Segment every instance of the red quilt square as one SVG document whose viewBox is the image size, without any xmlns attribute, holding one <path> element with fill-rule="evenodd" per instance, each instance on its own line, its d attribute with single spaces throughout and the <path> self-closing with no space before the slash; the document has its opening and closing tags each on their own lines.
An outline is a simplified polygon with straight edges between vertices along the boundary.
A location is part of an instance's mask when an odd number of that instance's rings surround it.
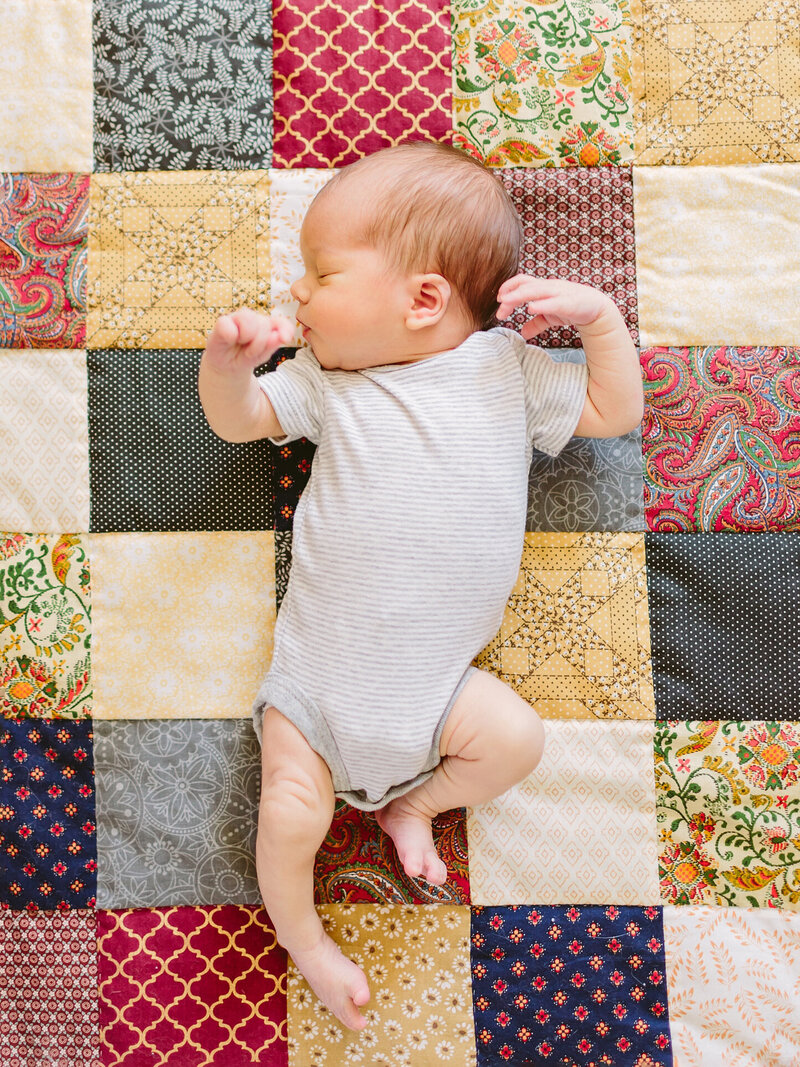
<svg viewBox="0 0 800 1067">
<path fill-rule="evenodd" d="M 281 1067 L 288 1062 L 286 1039 L 286 953 L 277 943 L 264 909 L 221 905 L 217 907 L 185 907 L 98 912 L 98 929 L 101 1039 L 104 1067 L 151 1067 L 252 1067 L 253 1063 L 269 1063 L 270 1067 Z"/>
<path fill-rule="evenodd" d="M 451 101 L 450 14 L 444 0 L 386 0 L 366 6 L 347 0 L 284 0 L 275 5 L 273 13 L 274 167 L 339 167 L 408 138 L 451 140 Z"/>
<path fill-rule="evenodd" d="M 702 347 L 655 347 L 642 352 L 646 402 L 643 435 L 645 466 L 645 511 L 648 528 L 659 532 L 690 531 L 786 531 L 800 528 L 800 348 L 706 346 Z"/>
<path fill-rule="evenodd" d="M 583 168 L 501 168 L 496 172 L 508 190 L 524 224 L 524 243 L 520 266 L 520 272 L 543 278 L 557 278 L 594 286 L 612 298 L 623 315 L 634 342 L 638 344 L 638 325 L 632 179 L 631 168 L 602 166 Z M 574 327 L 551 328 L 536 337 L 535 343 L 543 347 L 581 347 L 580 335 Z M 521 308 L 500 325 L 518 328 L 530 316 Z"/>
<path fill-rule="evenodd" d="M 15 348 L 82 348 L 85 341 L 89 174 L 7 174 L 0 175 L 0 346 Z"/>
</svg>

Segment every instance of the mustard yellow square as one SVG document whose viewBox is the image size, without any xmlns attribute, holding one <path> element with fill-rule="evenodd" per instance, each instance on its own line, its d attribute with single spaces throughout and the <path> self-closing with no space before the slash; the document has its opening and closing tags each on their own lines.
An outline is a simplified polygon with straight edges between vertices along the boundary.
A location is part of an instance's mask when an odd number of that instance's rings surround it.
<svg viewBox="0 0 800 1067">
<path fill-rule="evenodd" d="M 655 717 L 643 534 L 618 533 L 564 534 L 557 533 L 526 533 L 519 578 L 509 600 L 500 631 L 475 660 L 475 666 L 492 672 L 512 687 L 544 717 L 564 719 L 620 718 L 649 720 Z"/>
<path fill-rule="evenodd" d="M 695 46 L 695 28 L 693 24 L 673 24 L 667 25 L 667 44 L 670 49 L 693 49 Z"/>
<path fill-rule="evenodd" d="M 755 20 L 749 23 L 748 29 L 750 44 L 757 47 L 764 46 L 774 46 L 777 42 L 777 27 L 775 21 L 759 20 Z"/>
<path fill-rule="evenodd" d="M 119 533 L 90 535 L 90 551 L 93 561 L 93 663 L 96 715 L 100 718 L 248 718 L 254 697 L 271 660 L 275 609 L 274 532 L 193 532 L 189 533 Z"/>
<path fill-rule="evenodd" d="M 676 100 L 671 103 L 670 110 L 671 118 L 674 125 L 690 125 L 698 122 L 699 114 L 698 102 L 695 100 Z"/>
<path fill-rule="evenodd" d="M 754 97 L 753 102 L 753 118 L 757 121 L 765 122 L 780 121 L 782 112 L 781 105 L 781 99 L 777 96 L 765 96 L 763 97 Z"/>
<path fill-rule="evenodd" d="M 269 304 L 269 176 L 267 171 L 94 173 L 91 181 L 87 302 L 87 347 L 201 348 L 217 317 L 242 306 L 266 310 Z"/>
</svg>

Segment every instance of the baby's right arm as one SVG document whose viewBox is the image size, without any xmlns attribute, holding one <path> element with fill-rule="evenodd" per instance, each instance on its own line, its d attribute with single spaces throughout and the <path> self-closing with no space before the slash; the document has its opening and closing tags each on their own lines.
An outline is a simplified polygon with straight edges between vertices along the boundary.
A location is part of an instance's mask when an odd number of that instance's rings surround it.
<svg viewBox="0 0 800 1067">
<path fill-rule="evenodd" d="M 253 372 L 255 367 L 265 362 L 283 344 L 290 344 L 294 335 L 290 321 L 280 314 L 263 315 L 245 307 L 233 313 L 220 317 L 209 334 L 199 369 L 198 388 L 202 405 L 210 427 L 222 439 L 232 442 L 242 442 L 283 435 L 283 430 L 265 393 L 258 385 Z"/>
</svg>

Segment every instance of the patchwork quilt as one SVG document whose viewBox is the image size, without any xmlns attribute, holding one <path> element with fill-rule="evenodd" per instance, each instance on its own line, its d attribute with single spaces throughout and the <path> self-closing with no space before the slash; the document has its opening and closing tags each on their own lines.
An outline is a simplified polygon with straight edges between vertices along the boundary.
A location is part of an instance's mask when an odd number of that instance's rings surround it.
<svg viewBox="0 0 800 1067">
<path fill-rule="evenodd" d="M 790 0 L 57 0 L 2 0 L 0 19 L 0 781 L 0 1062 L 6 1067 L 498 1067 L 506 1063 L 598 1067 L 791 1067 L 800 1063 L 800 303 L 800 22 Z M 446 141 L 497 169 L 526 225 L 522 270 L 599 285 L 619 304 L 640 351 L 647 410 L 640 430 L 616 441 L 573 440 L 559 458 L 533 457 L 525 553 L 500 631 L 476 661 L 517 689 L 547 720 L 547 755 L 531 777 L 484 807 L 442 813 L 434 831 L 450 877 L 442 889 L 408 879 L 372 816 L 340 804 L 315 866 L 315 897 L 331 936 L 368 971 L 372 993 L 364 1033 L 346 1032 L 315 998 L 281 949 L 259 897 L 253 857 L 260 770 L 249 705 L 270 658 L 273 628 L 291 567 L 292 517 L 315 458 L 311 445 L 224 444 L 206 427 L 195 384 L 204 338 L 218 315 L 241 306 L 295 312 L 288 288 L 299 267 L 298 228 L 309 201 L 340 166 L 407 137 Z M 561 328 L 537 339 L 560 359 L 581 359 L 576 331 Z M 269 373 L 302 343 L 299 336 L 257 372 Z"/>
</svg>

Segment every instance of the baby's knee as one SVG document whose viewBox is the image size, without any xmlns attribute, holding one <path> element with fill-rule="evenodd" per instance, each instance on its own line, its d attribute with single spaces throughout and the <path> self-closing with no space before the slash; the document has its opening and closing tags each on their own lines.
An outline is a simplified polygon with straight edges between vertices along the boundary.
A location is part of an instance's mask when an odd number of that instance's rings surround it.
<svg viewBox="0 0 800 1067">
<path fill-rule="evenodd" d="M 532 772 L 540 762 L 544 751 L 545 741 L 545 731 L 543 722 L 535 710 L 522 701 L 517 713 L 508 727 L 506 741 L 508 759 L 518 770 L 520 780 Z"/>
<path fill-rule="evenodd" d="M 294 768 L 282 773 L 274 773 L 262 786 L 259 808 L 259 835 L 288 844 L 305 842 L 311 839 L 323 839 L 332 820 L 335 803 L 332 791 L 322 788 L 314 776 L 306 773 L 300 768 Z"/>
</svg>

